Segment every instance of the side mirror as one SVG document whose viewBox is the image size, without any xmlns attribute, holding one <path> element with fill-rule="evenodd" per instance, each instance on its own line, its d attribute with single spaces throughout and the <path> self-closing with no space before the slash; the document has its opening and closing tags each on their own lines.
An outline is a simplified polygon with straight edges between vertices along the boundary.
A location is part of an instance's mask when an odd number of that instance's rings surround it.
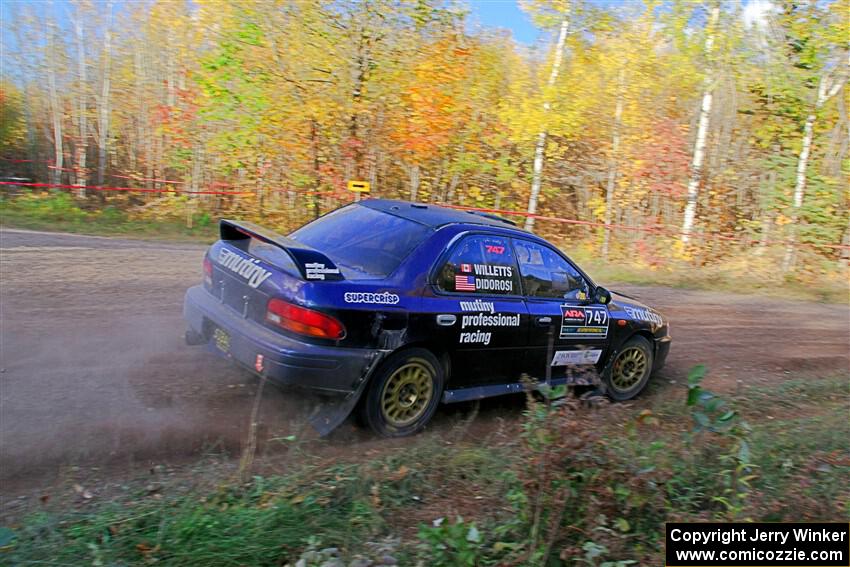
<svg viewBox="0 0 850 567">
<path fill-rule="evenodd" d="M 611 293 L 603 287 L 599 286 L 595 288 L 593 294 L 592 299 L 594 303 L 599 303 L 607 305 L 611 302 L 612 298 Z"/>
</svg>

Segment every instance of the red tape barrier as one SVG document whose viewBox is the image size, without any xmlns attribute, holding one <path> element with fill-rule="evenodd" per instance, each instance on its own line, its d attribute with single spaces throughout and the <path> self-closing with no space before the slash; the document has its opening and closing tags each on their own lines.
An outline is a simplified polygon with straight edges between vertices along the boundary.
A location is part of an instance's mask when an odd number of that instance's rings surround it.
<svg viewBox="0 0 850 567">
<path fill-rule="evenodd" d="M 158 183 L 182 185 L 186 183 L 183 181 L 177 181 L 161 179 L 152 178 L 148 178 L 133 176 L 124 175 L 110 174 L 109 176 L 114 178 L 141 181 L 148 181 Z"/>
<path fill-rule="evenodd" d="M 676 231 L 658 227 L 638 227 L 548 216 L 518 211 L 490 208 L 479 208 L 460 205 L 452 205 L 445 204 L 441 206 L 461 210 L 466 210 L 513 216 L 530 217 L 538 220 L 583 226 L 597 227 L 615 230 L 630 231 L 669 236 L 678 238 L 683 233 Z M 81 189 L 101 191 L 135 192 L 148 193 L 174 193 L 208 195 L 255 195 L 253 191 L 191 191 L 171 188 L 157 189 L 122 187 L 111 187 L 42 183 L 23 183 L 11 181 L 0 181 L 1 186 L 19 186 L 41 188 Z M 733 242 L 743 242 L 743 239 L 734 236 L 718 234 L 707 235 L 691 232 L 690 237 L 704 240 L 717 239 Z M 805 247 L 839 249 L 850 249 L 850 245 L 836 244 L 794 243 L 794 247 Z M 332 195 L 341 200 L 353 200 L 354 196 L 340 195 L 335 191 L 295 192 L 300 195 L 310 196 L 315 195 Z M 759 243 L 774 245 L 778 244 L 787 245 L 786 241 L 759 241 Z M 271 192 L 287 193 L 291 190 L 279 190 Z M 213 183 L 212 186 L 228 186 L 221 183 Z"/>
<path fill-rule="evenodd" d="M 527 217 L 539 220 L 569 224 L 605 228 L 615 230 L 631 231 L 665 235 L 678 238 L 683 232 L 657 227 L 634 227 L 616 224 L 608 224 L 597 222 L 561 218 L 510 210 L 478 208 L 459 205 L 450 205 L 442 204 L 446 207 L 463 210 L 471 210 L 480 212 Z M 744 242 L 740 237 L 718 234 L 707 235 L 691 232 L 688 237 L 707 240 L 716 239 L 733 242 Z M 794 246 L 839 249 L 850 249 L 850 245 L 836 244 L 794 243 Z M 762 243 L 772 245 L 777 244 L 788 245 L 787 241 L 758 241 Z"/>
<path fill-rule="evenodd" d="M 191 191 L 167 188 L 165 189 L 155 189 L 124 187 L 110 187 L 62 184 L 42 183 L 25 183 L 10 181 L 0 181 L 0 185 L 11 185 L 27 187 L 44 188 L 83 189 L 87 190 L 104 191 L 138 192 L 149 193 L 172 193 L 195 194 L 234 195 L 251 195 L 255 193 L 251 192 L 231 191 Z"/>
<path fill-rule="evenodd" d="M 171 188 L 155 189 L 127 187 L 99 186 L 95 186 L 68 184 L 39 183 L 7 181 L 0 181 L 0 186 L 17 186 L 39 188 L 80 189 L 100 191 L 134 192 L 149 193 L 170 193 L 216 195 L 255 195 L 256 193 L 252 191 L 217 191 L 209 190 L 195 191 Z M 321 191 L 299 192 L 295 191 L 296 194 L 303 195 L 333 195 L 340 199 L 344 199 L 350 197 L 347 195 L 340 195 L 335 191 Z M 270 192 L 287 193 L 291 190 L 277 189 Z M 218 185 L 228 187 L 228 184 L 212 184 L 212 186 Z"/>
</svg>

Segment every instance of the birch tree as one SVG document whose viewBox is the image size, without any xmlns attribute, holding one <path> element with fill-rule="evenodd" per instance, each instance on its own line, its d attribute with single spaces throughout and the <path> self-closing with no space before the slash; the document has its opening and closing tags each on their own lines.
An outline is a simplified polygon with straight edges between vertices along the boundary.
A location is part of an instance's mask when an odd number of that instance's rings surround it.
<svg viewBox="0 0 850 567">
<path fill-rule="evenodd" d="M 690 176 L 687 189 L 687 198 L 682 227 L 681 242 L 687 244 L 694 224 L 700 187 L 703 179 L 703 170 L 707 137 L 710 126 L 710 121 L 713 98 L 714 82 L 714 71 L 712 61 L 712 54 L 717 32 L 717 26 L 720 14 L 720 0 L 713 0 L 710 10 L 709 20 L 707 25 L 704 49 L 707 70 L 700 109 L 698 127 L 695 139 L 690 170 Z"/>
<path fill-rule="evenodd" d="M 104 185 L 109 137 L 110 90 L 111 70 L 111 32 L 112 6 L 109 1 L 106 6 L 107 22 L 104 30 L 103 47 L 103 71 L 100 96 L 98 102 L 99 128 L 99 143 L 97 183 L 100 186 Z"/>
<path fill-rule="evenodd" d="M 77 48 L 78 89 L 77 96 L 77 114 L 78 140 L 75 148 L 77 157 L 75 176 L 75 185 L 87 185 L 87 176 L 86 172 L 87 162 L 88 129 L 87 120 L 87 93 L 88 89 L 87 78 L 87 70 L 83 13 L 78 4 L 77 13 L 73 19 Z M 77 195 L 82 198 L 86 196 L 86 189 L 80 188 Z"/>
<path fill-rule="evenodd" d="M 617 176 L 620 145 L 620 139 L 624 101 L 625 79 L 625 68 L 621 67 L 618 72 L 616 101 L 612 137 L 612 143 L 606 187 L 606 201 L 604 221 L 605 226 L 602 254 L 604 258 L 608 259 L 610 240 L 610 225 L 612 221 L 612 214 L 614 203 L 614 194 Z"/>
<path fill-rule="evenodd" d="M 49 98 L 52 123 L 54 153 L 52 175 L 52 181 L 55 185 L 60 183 L 64 156 L 62 130 L 62 109 L 57 91 L 56 76 L 56 70 L 58 53 L 56 47 L 56 26 L 55 21 L 45 25 L 48 38 L 48 48 L 45 62 L 48 78 Z"/>
<path fill-rule="evenodd" d="M 537 136 L 534 154 L 531 189 L 527 211 L 529 215 L 526 219 L 524 228 L 529 231 L 533 230 L 535 218 L 531 215 L 536 214 L 541 187 L 544 156 L 548 134 L 544 117 L 544 124 Z M 562 62 L 564 47 L 571 20 L 572 7 L 570 0 L 564 0 L 558 5 L 562 14 L 558 36 L 556 42 L 552 66 L 547 83 L 547 90 L 551 90 L 558 78 Z M 551 104 L 546 92 L 543 105 L 544 114 L 550 110 Z"/>
<path fill-rule="evenodd" d="M 844 60 L 833 66 L 826 66 L 819 79 L 815 102 L 807 116 L 804 127 L 802 142 L 797 164 L 791 216 L 790 233 L 785 252 L 782 267 L 783 273 L 791 270 L 794 264 L 797 232 L 797 225 L 800 221 L 800 212 L 803 202 L 806 186 L 807 173 L 811 150 L 815 124 L 818 114 L 825 104 L 837 94 L 845 85 L 850 75 L 850 53 L 846 53 Z"/>
</svg>

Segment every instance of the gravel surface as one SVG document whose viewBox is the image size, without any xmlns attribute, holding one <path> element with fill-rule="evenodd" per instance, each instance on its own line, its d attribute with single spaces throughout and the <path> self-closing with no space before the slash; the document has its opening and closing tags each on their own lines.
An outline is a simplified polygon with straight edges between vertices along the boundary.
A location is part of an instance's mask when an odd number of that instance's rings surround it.
<svg viewBox="0 0 850 567">
<path fill-rule="evenodd" d="M 159 463 L 184 463 L 207 451 L 239 452 L 246 431 L 257 380 L 199 348 L 184 345 L 181 308 L 184 290 L 200 280 L 204 246 L 10 230 L 0 230 L 0 461 L 0 496 L 51 483 L 65 466 L 107 466 L 121 475 Z M 661 397 L 680 396 L 686 370 L 700 362 L 711 368 L 706 387 L 729 392 L 745 384 L 847 373 L 850 362 L 850 309 L 846 306 L 657 287 L 611 286 L 649 302 L 671 319 L 674 340 L 667 367 L 654 379 L 655 385 L 636 403 L 650 406 Z M 325 455 L 353 459 L 381 448 L 403 446 L 403 441 L 377 439 L 349 422 L 321 442 L 304 424 L 309 401 L 297 393 L 266 388 L 260 412 L 260 457 L 273 456 L 277 462 L 288 452 L 286 444 L 276 440 L 295 433 L 310 438 Z M 470 434 L 491 432 L 520 417 L 522 401 L 492 400 L 481 404 Z M 424 435 L 440 435 L 452 427 L 470 406 L 444 407 Z"/>
</svg>

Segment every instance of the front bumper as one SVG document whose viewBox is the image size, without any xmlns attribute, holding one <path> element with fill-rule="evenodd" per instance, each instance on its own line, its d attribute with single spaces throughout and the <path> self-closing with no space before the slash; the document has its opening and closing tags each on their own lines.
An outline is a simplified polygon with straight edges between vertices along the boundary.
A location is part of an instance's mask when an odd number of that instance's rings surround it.
<svg viewBox="0 0 850 567">
<path fill-rule="evenodd" d="M 660 370 L 665 365 L 672 341 L 672 337 L 668 335 L 659 338 L 655 338 L 655 353 L 653 365 L 653 371 Z"/>
<path fill-rule="evenodd" d="M 347 395 L 355 393 L 383 351 L 372 349 L 356 349 L 311 344 L 279 334 L 256 322 L 245 318 L 210 294 L 201 286 L 194 286 L 187 291 L 184 301 L 184 316 L 189 329 L 188 335 L 200 336 L 211 351 L 275 382 L 282 384 L 302 387 L 328 394 Z M 210 341 L 214 327 L 219 327 L 229 335 L 230 341 L 228 353 L 221 351 Z"/>
</svg>

